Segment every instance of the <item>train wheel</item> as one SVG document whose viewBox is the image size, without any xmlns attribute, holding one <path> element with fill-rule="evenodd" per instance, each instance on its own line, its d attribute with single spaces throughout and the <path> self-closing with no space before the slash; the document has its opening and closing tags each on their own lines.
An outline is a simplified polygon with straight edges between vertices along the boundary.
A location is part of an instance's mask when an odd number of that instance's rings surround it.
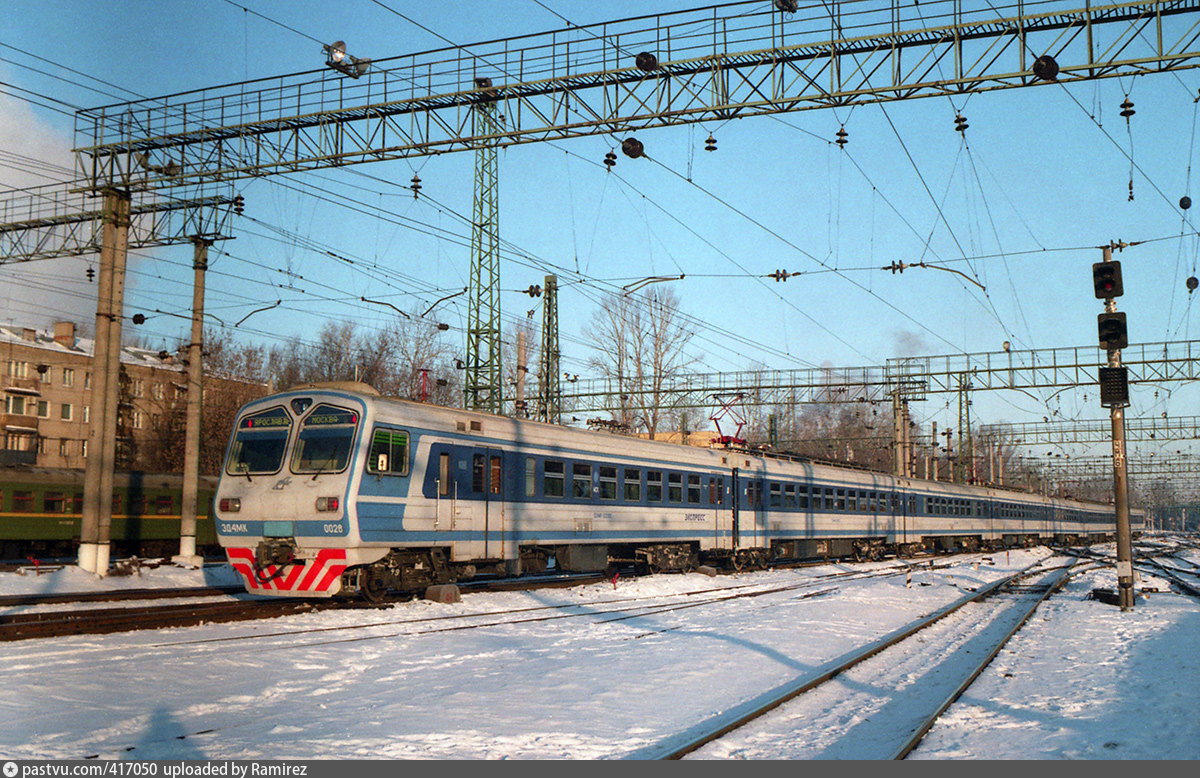
<svg viewBox="0 0 1200 778">
<path fill-rule="evenodd" d="M 366 567 L 361 574 L 360 592 L 365 600 L 374 604 L 381 603 L 386 597 L 388 590 L 388 585 L 381 571 Z"/>
</svg>

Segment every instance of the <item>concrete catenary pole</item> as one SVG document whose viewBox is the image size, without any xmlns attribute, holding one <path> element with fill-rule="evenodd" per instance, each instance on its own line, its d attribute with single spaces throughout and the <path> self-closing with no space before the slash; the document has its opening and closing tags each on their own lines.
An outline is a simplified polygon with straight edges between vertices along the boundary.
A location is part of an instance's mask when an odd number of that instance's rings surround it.
<svg viewBox="0 0 1200 778">
<path fill-rule="evenodd" d="M 121 341 L 121 331 L 130 208 L 130 194 L 119 190 L 106 190 L 103 196 L 103 216 L 95 339 L 93 354 L 93 375 L 88 438 L 88 453 L 85 472 L 78 567 L 103 577 L 107 573 L 110 551 L 109 547 L 112 511 L 113 473 L 115 465 Z"/>
<path fill-rule="evenodd" d="M 211 241 L 198 238 L 193 241 L 194 253 L 193 265 L 194 275 L 191 333 L 188 347 L 185 437 L 179 555 L 173 560 L 180 564 L 195 565 L 202 561 L 196 552 L 196 523 L 198 511 L 200 436 L 202 417 L 203 385 L 203 326 L 207 254 Z"/>
</svg>

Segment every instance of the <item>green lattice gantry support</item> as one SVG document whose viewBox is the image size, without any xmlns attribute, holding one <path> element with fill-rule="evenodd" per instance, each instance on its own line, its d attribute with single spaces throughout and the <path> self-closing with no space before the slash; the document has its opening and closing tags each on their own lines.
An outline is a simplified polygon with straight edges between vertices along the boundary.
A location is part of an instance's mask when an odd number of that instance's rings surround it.
<svg viewBox="0 0 1200 778">
<path fill-rule="evenodd" d="M 466 408 L 498 414 L 502 413 L 502 380 L 499 284 L 499 227 L 497 154 L 495 144 L 486 144 L 478 148 L 474 194 L 469 302 L 468 306 L 467 353 L 464 384 Z M 474 112 L 474 131 L 477 136 L 494 136 L 498 127 L 496 102 L 486 93 L 476 104 Z M 480 87 L 489 85 L 486 79 L 479 79 Z"/>
</svg>

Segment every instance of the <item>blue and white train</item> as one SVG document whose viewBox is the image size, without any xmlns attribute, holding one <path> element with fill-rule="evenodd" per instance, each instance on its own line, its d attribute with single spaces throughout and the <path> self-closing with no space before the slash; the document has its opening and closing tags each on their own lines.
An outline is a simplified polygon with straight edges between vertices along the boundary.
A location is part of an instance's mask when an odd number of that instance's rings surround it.
<svg viewBox="0 0 1200 778">
<path fill-rule="evenodd" d="M 375 600 L 389 589 L 411 589 L 486 573 L 602 570 L 613 564 L 634 563 L 653 570 L 683 570 L 702 562 L 742 569 L 783 559 L 909 552 L 922 548 L 989 548 L 1051 540 L 1074 542 L 1110 537 L 1115 529 L 1113 507 L 990 488 L 906 478 L 732 449 L 706 449 L 620 436 L 382 397 L 368 385 L 348 383 L 305 386 L 250 402 L 239 413 L 215 499 L 217 537 L 251 592 L 283 596 L 327 596 L 358 593 Z M 1134 512 L 1134 530 L 1141 530 L 1142 513 Z"/>
</svg>

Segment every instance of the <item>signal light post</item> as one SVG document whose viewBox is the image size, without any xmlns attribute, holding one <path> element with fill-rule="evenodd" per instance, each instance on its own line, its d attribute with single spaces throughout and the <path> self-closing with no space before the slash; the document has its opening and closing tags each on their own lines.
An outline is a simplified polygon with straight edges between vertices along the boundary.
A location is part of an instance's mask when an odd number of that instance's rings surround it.
<svg viewBox="0 0 1200 778">
<path fill-rule="evenodd" d="M 1118 603 L 1122 611 L 1132 610 L 1134 606 L 1131 536 L 1129 517 L 1127 467 L 1125 445 L 1124 409 L 1129 403 L 1127 369 L 1120 363 L 1120 349 L 1128 345 L 1125 314 L 1116 312 L 1115 297 L 1123 294 L 1120 263 L 1112 260 L 1112 246 L 1102 247 L 1103 261 L 1093 265 L 1094 292 L 1097 298 L 1105 300 L 1105 313 L 1098 316 L 1098 332 L 1100 345 L 1107 350 L 1108 366 L 1099 370 L 1101 404 L 1111 408 L 1113 461 L 1117 548 Z M 1119 249 L 1126 244 L 1116 244 Z"/>
</svg>

